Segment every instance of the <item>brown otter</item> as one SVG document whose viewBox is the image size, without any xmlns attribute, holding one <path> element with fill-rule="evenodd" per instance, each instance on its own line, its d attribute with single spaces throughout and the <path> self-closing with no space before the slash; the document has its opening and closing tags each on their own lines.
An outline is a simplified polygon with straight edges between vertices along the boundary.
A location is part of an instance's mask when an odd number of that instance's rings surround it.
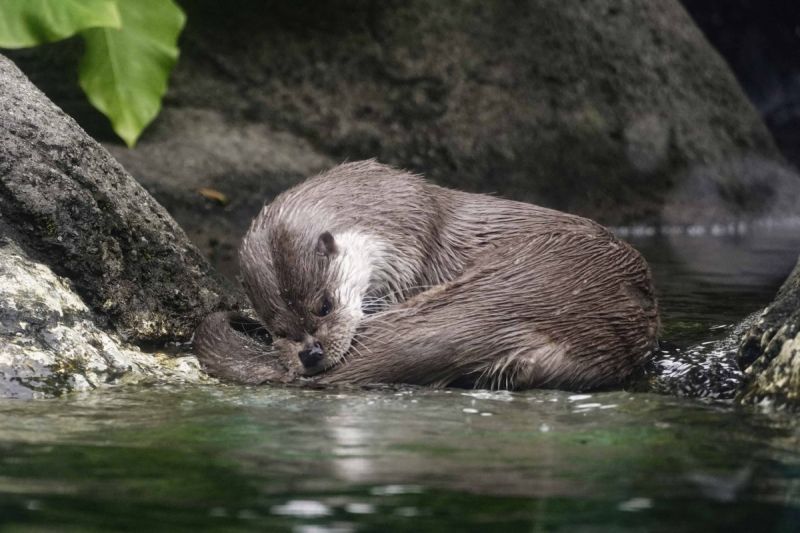
<svg viewBox="0 0 800 533">
<path fill-rule="evenodd" d="M 240 257 L 244 285 L 260 319 L 277 339 L 269 350 L 258 345 L 243 346 L 241 335 L 230 332 L 229 319 L 222 315 L 211 316 L 196 334 L 196 349 L 203 363 L 214 373 L 241 381 L 278 381 L 290 380 L 296 375 L 315 375 L 320 382 L 397 382 L 421 384 L 483 386 L 507 388 L 554 387 L 585 389 L 617 384 L 631 373 L 654 347 L 658 325 L 657 307 L 648 266 L 635 250 L 592 221 L 534 205 L 437 187 L 417 176 L 371 161 L 343 164 L 282 193 L 256 217 L 242 243 Z"/>
</svg>

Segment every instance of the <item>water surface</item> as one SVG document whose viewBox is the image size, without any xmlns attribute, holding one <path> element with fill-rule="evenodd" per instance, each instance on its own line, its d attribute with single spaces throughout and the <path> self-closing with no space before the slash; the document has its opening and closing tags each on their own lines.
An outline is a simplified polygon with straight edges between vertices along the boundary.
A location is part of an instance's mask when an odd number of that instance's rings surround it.
<svg viewBox="0 0 800 533">
<path fill-rule="evenodd" d="M 173 531 L 205 529 L 227 531 L 665 531 L 797 531 L 800 526 L 800 427 L 795 416 L 690 399 L 620 391 L 586 395 L 553 391 L 501 392 L 389 388 L 374 390 L 310 390 L 283 387 L 191 386 L 123 387 L 41 401 L 0 401 L 0 528 L 5 531 Z M 737 320 L 767 303 L 797 257 L 800 241 L 786 237 L 713 239 L 672 236 L 635 241 L 651 261 L 660 292 L 666 336 L 682 347 L 723 336 Z"/>
</svg>

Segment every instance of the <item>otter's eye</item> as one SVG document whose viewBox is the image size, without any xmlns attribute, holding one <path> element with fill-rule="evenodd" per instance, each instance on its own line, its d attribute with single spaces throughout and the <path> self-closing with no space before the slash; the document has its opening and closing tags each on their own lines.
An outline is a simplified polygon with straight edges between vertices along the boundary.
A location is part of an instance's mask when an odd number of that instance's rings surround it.
<svg viewBox="0 0 800 533">
<path fill-rule="evenodd" d="M 317 312 L 316 311 L 317 316 L 323 317 L 329 314 L 333 309 L 333 305 L 328 297 L 324 297 Z"/>
</svg>

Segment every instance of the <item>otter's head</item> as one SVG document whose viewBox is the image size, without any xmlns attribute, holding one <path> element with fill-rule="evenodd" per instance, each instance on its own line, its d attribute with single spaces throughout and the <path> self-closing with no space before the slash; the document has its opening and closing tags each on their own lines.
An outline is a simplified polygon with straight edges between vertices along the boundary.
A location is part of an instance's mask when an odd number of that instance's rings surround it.
<svg viewBox="0 0 800 533">
<path fill-rule="evenodd" d="M 336 236 L 328 231 L 310 234 L 306 231 L 296 231 L 282 225 L 275 227 L 253 227 L 244 240 L 239 254 L 244 285 L 256 311 L 271 333 L 280 338 L 274 344 L 284 352 L 295 353 L 307 375 L 318 373 L 340 362 L 349 349 L 357 326 L 363 315 L 362 300 L 369 287 L 370 273 L 368 251 L 359 248 L 360 241 L 349 232 Z"/>
</svg>

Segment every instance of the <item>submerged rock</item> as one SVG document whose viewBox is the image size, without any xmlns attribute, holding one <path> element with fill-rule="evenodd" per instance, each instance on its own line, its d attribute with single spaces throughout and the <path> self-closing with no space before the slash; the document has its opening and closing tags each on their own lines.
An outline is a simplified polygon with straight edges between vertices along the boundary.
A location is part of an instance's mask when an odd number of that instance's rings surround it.
<svg viewBox="0 0 800 533">
<path fill-rule="evenodd" d="M 775 299 L 764 311 L 743 337 L 738 354 L 740 366 L 744 367 L 748 382 L 739 398 L 742 403 L 765 403 L 796 408 L 800 408 L 800 260 L 797 265 L 778 292 Z"/>
<path fill-rule="evenodd" d="M 0 237 L 0 397 L 32 397 L 56 395 L 68 391 L 92 389 L 104 384 L 153 379 L 188 382 L 201 382 L 209 379 L 201 372 L 195 356 L 173 358 L 162 354 L 144 353 L 137 348 L 122 342 L 118 335 L 107 332 L 98 327 L 96 317 L 72 289 L 69 281 L 54 274 L 48 266 L 31 260 L 19 246 L 7 237 Z"/>
<path fill-rule="evenodd" d="M 755 321 L 755 316 L 750 316 L 734 328 L 722 339 L 703 342 L 682 349 L 664 342 L 660 348 L 644 366 L 641 374 L 628 385 L 638 391 L 714 400 L 733 400 L 740 391 L 745 378 L 736 361 L 736 351 L 741 334 Z"/>
<path fill-rule="evenodd" d="M 234 10 L 216 0 L 198 0 L 184 4 L 188 17 L 181 54 L 162 113 L 134 151 L 106 139 L 113 154 L 164 204 L 215 263 L 230 273 L 237 242 L 263 201 L 309 174 L 340 161 L 377 157 L 383 162 L 418 171 L 443 184 L 476 191 L 493 192 L 585 215 L 613 225 L 644 221 L 655 223 L 665 211 L 672 222 L 692 217 L 693 224 L 710 220 L 715 212 L 759 212 L 761 198 L 774 198 L 771 164 L 781 160 L 766 129 L 729 70 L 677 1 L 533 0 L 510 2 L 419 0 L 408 2 L 340 2 L 243 0 Z M 15 53 L 28 73 L 99 135 L 107 132 L 72 80 L 52 74 L 77 61 L 64 58 L 60 48 Z M 690 184 L 697 178 L 716 189 L 721 203 L 709 214 L 682 200 L 697 189 Z M 745 181 L 719 164 L 739 157 L 765 164 L 743 166 L 762 177 Z M 225 206 L 196 194 L 199 187 L 217 188 L 231 200 Z M 755 180 L 759 194 L 749 195 Z"/>
<path fill-rule="evenodd" d="M 0 217 L 5 235 L 11 237 L 32 257 L 71 281 L 77 293 L 98 316 L 131 343 L 152 344 L 188 340 L 200 319 L 213 310 L 231 308 L 236 302 L 238 294 L 214 275 L 207 263 L 167 212 L 96 142 L 27 80 L 11 61 L 0 55 Z"/>
</svg>

